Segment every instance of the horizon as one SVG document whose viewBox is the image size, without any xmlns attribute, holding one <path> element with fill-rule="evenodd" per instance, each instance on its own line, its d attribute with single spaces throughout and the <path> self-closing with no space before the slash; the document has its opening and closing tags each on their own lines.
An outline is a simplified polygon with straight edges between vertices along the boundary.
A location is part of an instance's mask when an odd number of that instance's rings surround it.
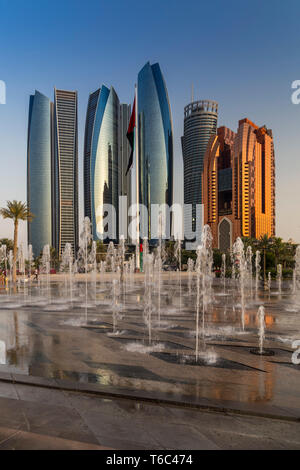
<svg viewBox="0 0 300 470">
<path fill-rule="evenodd" d="M 54 88 L 78 91 L 79 220 L 83 220 L 83 145 L 85 116 L 89 94 L 104 84 L 115 89 L 121 103 L 132 104 L 138 71 L 148 62 L 159 63 L 165 79 L 171 106 L 174 136 L 174 203 L 183 203 L 183 167 L 180 138 L 183 132 L 183 112 L 185 106 L 193 100 L 209 99 L 219 102 L 218 127 L 225 126 L 236 131 L 239 120 L 247 117 L 260 127 L 264 125 L 273 131 L 275 147 L 276 177 L 276 236 L 300 242 L 300 223 L 295 216 L 298 211 L 297 203 L 300 199 L 298 179 L 300 163 L 297 157 L 299 135 L 297 121 L 300 110 L 291 100 L 293 82 L 299 78 L 297 52 L 298 38 L 297 12 L 300 12 L 300 5 L 293 0 L 286 6 L 277 1 L 272 7 L 272 18 L 268 17 L 269 7 L 256 0 L 250 5 L 241 5 L 235 0 L 228 3 L 228 8 L 211 21 L 214 10 L 212 6 L 189 0 L 184 11 L 175 8 L 170 12 L 167 5 L 154 1 L 158 8 L 132 1 L 129 11 L 123 1 L 113 1 L 109 5 L 100 1 L 90 0 L 88 8 L 79 1 L 65 0 L 60 7 L 60 16 L 56 16 L 55 5 L 59 2 L 46 0 L 41 6 L 32 1 L 23 4 L 20 0 L 12 2 L 1 0 L 1 32 L 8 40 L 3 52 L 0 80 L 6 84 L 6 104 L 0 104 L 0 122 L 2 183 L 0 191 L 0 207 L 5 206 L 6 200 L 14 199 L 26 201 L 27 136 L 29 97 L 36 90 L 53 100 Z M 12 238 L 12 222 L 0 219 L 0 238 Z M 20 243 L 27 243 L 27 223 L 20 225 Z M 135 27 L 134 42 L 131 35 L 130 20 Z M 198 21 L 199 17 L 208 18 L 210 21 Z M 112 28 L 114 41 L 109 41 Z M 167 42 L 173 43 L 171 50 Z"/>
</svg>

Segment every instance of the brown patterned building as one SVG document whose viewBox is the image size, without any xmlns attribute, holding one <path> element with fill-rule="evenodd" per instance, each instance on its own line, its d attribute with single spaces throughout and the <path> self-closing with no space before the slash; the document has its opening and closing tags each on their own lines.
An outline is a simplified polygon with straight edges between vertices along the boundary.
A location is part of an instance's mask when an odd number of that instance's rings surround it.
<svg viewBox="0 0 300 470">
<path fill-rule="evenodd" d="M 266 233 L 270 237 L 275 235 L 275 164 L 272 132 L 264 126 L 260 128 L 246 118 L 239 122 L 237 134 L 225 127 L 219 127 L 216 136 L 211 136 L 205 156 L 202 191 L 204 210 L 204 223 L 210 225 L 213 233 L 213 246 L 223 251 L 228 250 L 238 236 L 252 237 L 259 238 Z"/>
</svg>

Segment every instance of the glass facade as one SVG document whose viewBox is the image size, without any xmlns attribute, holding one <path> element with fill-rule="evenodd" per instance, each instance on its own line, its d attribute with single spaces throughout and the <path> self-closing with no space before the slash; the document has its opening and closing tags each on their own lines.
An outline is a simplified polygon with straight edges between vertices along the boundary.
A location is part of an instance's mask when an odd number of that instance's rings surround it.
<svg viewBox="0 0 300 470">
<path fill-rule="evenodd" d="M 218 113 L 218 106 L 217 102 L 206 100 L 192 102 L 184 108 L 184 134 L 182 138 L 182 148 L 184 168 L 184 204 L 192 204 L 192 227 L 193 231 L 197 230 L 195 221 L 196 213 L 196 204 L 202 204 L 202 178 L 205 154 L 209 140 L 211 135 L 216 134 Z"/>
<path fill-rule="evenodd" d="M 52 197 L 53 205 L 53 244 L 60 255 L 65 247 L 66 243 L 70 243 L 75 254 L 78 246 L 78 158 L 77 91 L 55 90 L 54 117 L 54 136 L 53 169 L 53 193 Z"/>
<path fill-rule="evenodd" d="M 30 210 L 34 215 L 32 222 L 28 222 L 28 243 L 32 245 L 34 255 L 39 256 L 43 249 L 44 245 L 51 244 L 52 215 L 51 200 L 51 171 L 52 127 L 52 119 L 53 105 L 47 97 L 37 91 L 30 96 L 28 130 L 27 159 L 27 203 Z"/>
<path fill-rule="evenodd" d="M 91 218 L 93 236 L 94 240 L 101 239 L 106 239 L 109 235 L 104 224 L 102 208 L 104 204 L 110 204 L 115 207 L 116 215 L 115 225 L 109 228 L 113 232 L 118 233 L 118 181 L 119 177 L 118 173 L 119 169 L 118 164 L 119 149 L 118 136 L 118 127 L 120 107 L 119 99 L 112 86 L 110 90 L 103 85 L 102 87 L 90 96 L 87 113 L 86 124 L 84 159 L 85 163 L 84 173 L 85 201 L 85 214 Z"/>
<path fill-rule="evenodd" d="M 173 163 L 173 134 L 171 113 L 169 100 L 165 82 L 158 63 L 152 65 L 148 62 L 138 74 L 138 114 L 139 136 L 139 162 L 140 204 L 145 205 L 148 209 L 148 236 L 149 240 L 153 239 L 154 227 L 151 227 L 151 204 L 163 204 L 172 205 Z"/>
</svg>

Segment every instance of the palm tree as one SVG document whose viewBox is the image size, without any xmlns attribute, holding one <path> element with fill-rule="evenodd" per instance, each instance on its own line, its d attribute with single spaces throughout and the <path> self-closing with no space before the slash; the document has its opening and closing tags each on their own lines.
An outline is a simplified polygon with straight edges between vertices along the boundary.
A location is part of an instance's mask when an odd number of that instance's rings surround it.
<svg viewBox="0 0 300 470">
<path fill-rule="evenodd" d="M 16 282 L 16 261 L 17 257 L 18 237 L 18 226 L 20 220 L 27 221 L 31 221 L 34 216 L 30 211 L 26 204 L 19 201 L 14 200 L 12 201 L 7 201 L 7 208 L 0 208 L 0 215 L 5 219 L 12 219 L 14 222 L 14 233 L 13 256 L 13 282 Z"/>
<path fill-rule="evenodd" d="M 283 239 L 279 237 L 274 237 L 272 241 L 272 250 L 274 254 L 275 258 L 275 268 L 279 262 L 279 260 L 284 250 L 284 246 Z"/>
</svg>

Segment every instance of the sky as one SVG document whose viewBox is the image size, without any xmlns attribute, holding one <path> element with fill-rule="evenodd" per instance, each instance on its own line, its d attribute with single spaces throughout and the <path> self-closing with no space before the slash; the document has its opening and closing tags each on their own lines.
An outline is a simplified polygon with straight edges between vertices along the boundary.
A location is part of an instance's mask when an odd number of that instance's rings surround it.
<svg viewBox="0 0 300 470">
<path fill-rule="evenodd" d="M 174 133 L 174 202 L 183 202 L 183 170 L 180 138 L 183 131 L 183 108 L 190 102 L 192 83 L 194 88 L 194 99 L 213 99 L 219 102 L 219 125 L 225 125 L 236 131 L 239 119 L 247 117 L 259 125 L 266 125 L 274 131 L 276 166 L 276 209 L 277 213 L 276 236 L 300 242 L 300 216 L 299 212 L 300 194 L 300 105 L 291 103 L 292 81 L 300 79 L 300 32 L 299 28 L 300 4 L 299 0 L 254 0 L 250 1 L 230 0 L 205 1 L 201 0 L 108 0 L 0 0 L 0 80 L 6 83 L 6 104 L 0 104 L 0 208 L 10 199 L 26 201 L 26 156 L 29 95 L 38 90 L 53 100 L 53 87 L 78 91 L 79 121 L 79 164 L 80 216 L 83 217 L 83 140 L 86 108 L 89 94 L 104 84 L 115 88 L 121 102 L 132 103 L 137 74 L 146 62 L 159 62 L 166 81 L 172 110 Z M 12 222 L 0 220 L 0 238 L 13 236 Z M 21 223 L 20 242 L 26 241 L 26 223 Z"/>
</svg>

